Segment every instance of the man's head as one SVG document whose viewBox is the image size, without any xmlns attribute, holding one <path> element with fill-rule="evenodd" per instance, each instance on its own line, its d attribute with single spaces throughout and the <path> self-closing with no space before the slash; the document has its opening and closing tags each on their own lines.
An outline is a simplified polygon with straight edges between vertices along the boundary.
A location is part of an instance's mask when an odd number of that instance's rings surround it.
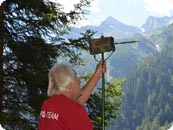
<svg viewBox="0 0 173 130">
<path fill-rule="evenodd" d="M 63 94 L 67 95 L 68 96 L 73 99 L 80 95 L 80 81 L 78 77 L 77 78 L 77 73 L 75 72 L 70 64 L 66 62 L 62 62 L 62 63 L 54 65 L 49 72 L 48 76 L 49 78 L 49 82 L 48 89 L 47 93 L 49 97 L 56 95 Z"/>
</svg>

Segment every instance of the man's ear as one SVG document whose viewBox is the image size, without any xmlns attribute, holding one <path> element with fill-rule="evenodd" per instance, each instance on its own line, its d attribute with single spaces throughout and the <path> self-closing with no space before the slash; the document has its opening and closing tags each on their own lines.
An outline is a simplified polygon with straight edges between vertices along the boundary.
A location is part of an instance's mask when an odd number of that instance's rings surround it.
<svg viewBox="0 0 173 130">
<path fill-rule="evenodd" d="M 69 93 L 71 91 L 72 87 L 72 83 L 70 83 L 68 84 L 66 89 L 68 90 L 65 90 Z"/>
</svg>

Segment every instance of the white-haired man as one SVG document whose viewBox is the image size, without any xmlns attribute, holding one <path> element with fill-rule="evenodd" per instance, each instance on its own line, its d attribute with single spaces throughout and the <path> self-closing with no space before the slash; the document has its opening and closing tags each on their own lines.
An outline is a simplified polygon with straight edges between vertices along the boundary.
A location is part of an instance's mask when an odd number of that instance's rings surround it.
<svg viewBox="0 0 173 130">
<path fill-rule="evenodd" d="M 91 94 L 94 88 L 104 72 L 106 72 L 106 65 L 102 63 L 104 61 L 100 61 L 97 65 L 95 71 L 93 75 L 83 88 L 80 88 L 80 80 L 77 75 L 76 71 L 72 68 L 70 64 L 65 63 L 55 64 L 49 72 L 48 78 L 49 76 L 49 83 L 47 93 L 49 97 L 49 98 L 45 100 L 41 108 L 41 109 L 38 126 L 39 130 L 93 130 L 92 124 L 84 107 L 83 104 L 87 101 Z"/>
</svg>

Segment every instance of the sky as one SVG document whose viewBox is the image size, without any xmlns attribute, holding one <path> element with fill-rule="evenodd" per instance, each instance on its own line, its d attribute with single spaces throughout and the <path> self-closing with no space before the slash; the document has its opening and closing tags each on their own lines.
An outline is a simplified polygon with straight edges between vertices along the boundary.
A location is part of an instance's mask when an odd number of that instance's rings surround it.
<svg viewBox="0 0 173 130">
<path fill-rule="evenodd" d="M 145 22 L 149 16 L 161 17 L 166 16 L 173 16 L 173 0 L 95 0 L 91 3 L 91 7 L 88 10 L 90 11 L 88 15 L 85 17 L 88 19 L 81 21 L 81 25 L 95 25 L 97 26 L 108 17 L 111 16 L 120 21 L 128 25 L 131 25 L 141 27 Z M 61 3 L 65 5 L 67 11 L 70 8 L 72 8 L 74 3 L 76 3 L 80 0 L 57 0 Z"/>
<path fill-rule="evenodd" d="M 166 16 L 173 16 L 173 0 L 94 0 L 91 2 L 91 6 L 92 7 L 88 8 L 89 14 L 85 16 L 85 20 L 81 21 L 80 24 L 81 26 L 86 25 L 93 25 L 97 26 L 108 17 L 111 16 L 120 21 L 128 25 L 131 25 L 141 27 L 145 22 L 149 16 L 161 17 Z M 74 8 L 73 7 L 74 4 L 79 2 L 81 0 L 50 0 L 53 1 L 57 1 L 65 6 L 65 10 L 67 11 Z M 3 1 L 5 0 L 0 0 L 0 4 Z"/>
</svg>

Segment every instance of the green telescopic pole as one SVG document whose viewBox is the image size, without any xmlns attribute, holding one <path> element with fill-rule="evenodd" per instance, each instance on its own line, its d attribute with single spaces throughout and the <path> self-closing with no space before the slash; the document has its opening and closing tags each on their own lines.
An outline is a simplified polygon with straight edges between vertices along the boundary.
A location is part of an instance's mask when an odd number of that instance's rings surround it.
<svg viewBox="0 0 173 130">
<path fill-rule="evenodd" d="M 105 130 L 105 76 L 103 72 L 102 75 L 102 130 Z M 102 58 L 104 64 L 104 53 L 102 53 Z"/>
</svg>

